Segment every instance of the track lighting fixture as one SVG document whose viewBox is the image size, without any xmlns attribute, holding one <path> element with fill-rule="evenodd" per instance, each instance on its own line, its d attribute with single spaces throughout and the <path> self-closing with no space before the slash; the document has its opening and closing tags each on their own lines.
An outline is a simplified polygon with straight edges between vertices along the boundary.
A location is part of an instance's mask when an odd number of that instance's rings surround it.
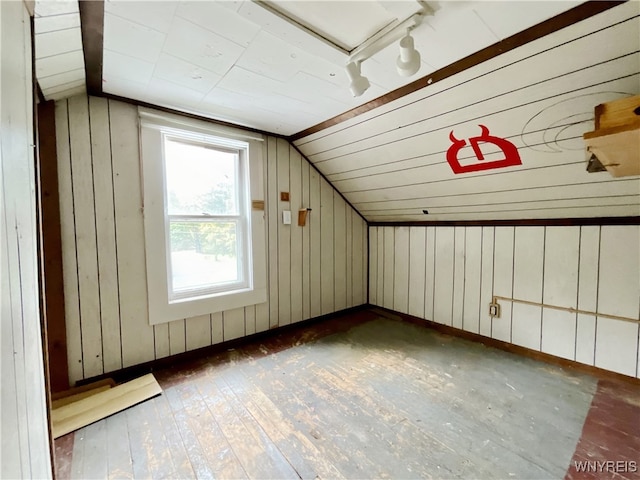
<svg viewBox="0 0 640 480">
<path fill-rule="evenodd" d="M 413 75 L 420 69 L 420 53 L 414 48 L 414 41 L 408 30 L 407 33 L 399 42 L 400 54 L 397 59 L 396 63 L 398 74 L 405 77 Z"/>
<path fill-rule="evenodd" d="M 348 76 L 350 80 L 350 89 L 354 97 L 360 96 L 370 87 L 370 83 L 368 79 L 361 74 L 361 62 L 357 61 L 352 61 L 347 64 L 346 68 Z"/>
</svg>

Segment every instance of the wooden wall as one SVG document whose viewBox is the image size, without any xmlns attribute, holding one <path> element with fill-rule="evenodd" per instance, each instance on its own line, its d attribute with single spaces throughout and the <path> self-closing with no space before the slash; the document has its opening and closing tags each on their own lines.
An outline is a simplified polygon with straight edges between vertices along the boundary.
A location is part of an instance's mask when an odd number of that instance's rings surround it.
<svg viewBox="0 0 640 480">
<path fill-rule="evenodd" d="M 269 301 L 264 304 L 152 326 L 148 323 L 145 259 L 137 117 L 137 107 L 116 101 L 84 96 L 77 96 L 56 103 L 56 116 L 68 351 L 70 381 L 75 381 L 155 359 L 202 347 L 366 303 L 366 226 L 361 218 L 287 141 L 270 137 L 264 142 L 267 197 L 266 212 L 267 218 Z M 306 227 L 297 227 L 297 209 L 312 207 Z M 293 210 L 294 226 L 281 224 L 282 210 Z M 291 203 L 279 202 L 280 191 L 290 191 Z"/>
<path fill-rule="evenodd" d="M 370 227 L 370 303 L 546 353 L 635 377 L 640 377 L 639 353 L 640 331 L 640 226 L 465 227 Z M 491 319 L 487 309 L 494 295 L 531 302 L 598 312 L 599 316 L 575 313 L 501 300 L 502 317 Z M 634 322 L 601 317 L 605 314 L 631 318 Z"/>
<path fill-rule="evenodd" d="M 383 105 L 295 141 L 296 145 L 369 222 L 482 220 L 581 217 L 636 216 L 640 214 L 640 179 L 636 177 L 613 178 L 608 172 L 587 173 L 583 134 L 594 129 L 594 107 L 598 104 L 640 93 L 640 16 L 637 2 L 628 2 L 486 61 Z M 455 174 L 447 160 L 447 154 L 453 144 L 449 134 L 466 141 L 465 147 L 452 155 L 465 166 L 479 163 L 468 139 L 480 136 L 481 125 L 486 126 L 492 135 L 505 139 L 516 147 L 522 164 L 503 168 Z M 479 141 L 486 162 L 505 158 L 506 153 L 489 141 Z"/>
<path fill-rule="evenodd" d="M 1 325 L 0 333 L 1 371 L 1 426 L 0 435 L 1 441 L 0 478 L 47 478 L 51 476 L 48 424 L 47 420 L 39 305 L 35 181 L 33 146 L 33 119 L 30 18 L 23 2 L 0 2 L 0 29 L 2 33 L 0 56 L 2 67 L 0 74 L 0 217 Z"/>
</svg>

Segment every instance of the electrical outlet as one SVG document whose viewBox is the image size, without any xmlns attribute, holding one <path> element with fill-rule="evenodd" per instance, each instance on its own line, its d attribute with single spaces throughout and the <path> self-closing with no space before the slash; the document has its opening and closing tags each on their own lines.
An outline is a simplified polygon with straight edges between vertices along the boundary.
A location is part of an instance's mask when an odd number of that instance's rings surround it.
<svg viewBox="0 0 640 480">
<path fill-rule="evenodd" d="M 492 317 L 496 318 L 500 318 L 501 313 L 501 309 L 499 304 L 497 302 L 495 303 L 491 303 L 489 306 L 489 315 Z"/>
</svg>

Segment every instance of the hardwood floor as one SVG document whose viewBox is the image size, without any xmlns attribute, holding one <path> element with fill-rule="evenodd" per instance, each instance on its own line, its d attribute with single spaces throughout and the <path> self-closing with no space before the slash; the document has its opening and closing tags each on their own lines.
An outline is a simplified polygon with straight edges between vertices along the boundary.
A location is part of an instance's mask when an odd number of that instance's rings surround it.
<svg viewBox="0 0 640 480">
<path fill-rule="evenodd" d="M 639 457 L 640 393 L 638 387 L 600 382 L 592 376 L 576 373 L 399 321 L 384 318 L 366 310 L 348 318 L 336 319 L 277 336 L 265 341 L 155 373 L 165 392 L 160 396 L 56 440 L 57 478 L 484 478 L 583 478 L 571 466 L 577 459 L 593 457 L 593 445 L 599 445 L 599 458 L 617 460 L 617 445 L 623 458 Z M 598 440 L 604 429 L 601 418 L 609 428 L 609 437 Z M 623 478 L 637 478 L 627 471 Z"/>
</svg>

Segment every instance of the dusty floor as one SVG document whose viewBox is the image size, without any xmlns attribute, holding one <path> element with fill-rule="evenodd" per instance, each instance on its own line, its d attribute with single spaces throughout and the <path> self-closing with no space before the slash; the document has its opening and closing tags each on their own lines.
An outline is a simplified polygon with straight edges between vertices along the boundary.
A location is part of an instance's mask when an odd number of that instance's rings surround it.
<svg viewBox="0 0 640 480">
<path fill-rule="evenodd" d="M 308 327 L 269 340 L 155 373 L 165 392 L 158 397 L 56 440 L 57 478 L 492 478 L 638 478 L 631 462 L 640 461 L 640 387 L 598 379 L 438 333 L 428 329 L 362 312 L 349 321 L 343 319 Z M 578 472 L 575 461 L 625 461 L 616 465 L 617 475 L 601 463 L 600 472 Z"/>
</svg>

